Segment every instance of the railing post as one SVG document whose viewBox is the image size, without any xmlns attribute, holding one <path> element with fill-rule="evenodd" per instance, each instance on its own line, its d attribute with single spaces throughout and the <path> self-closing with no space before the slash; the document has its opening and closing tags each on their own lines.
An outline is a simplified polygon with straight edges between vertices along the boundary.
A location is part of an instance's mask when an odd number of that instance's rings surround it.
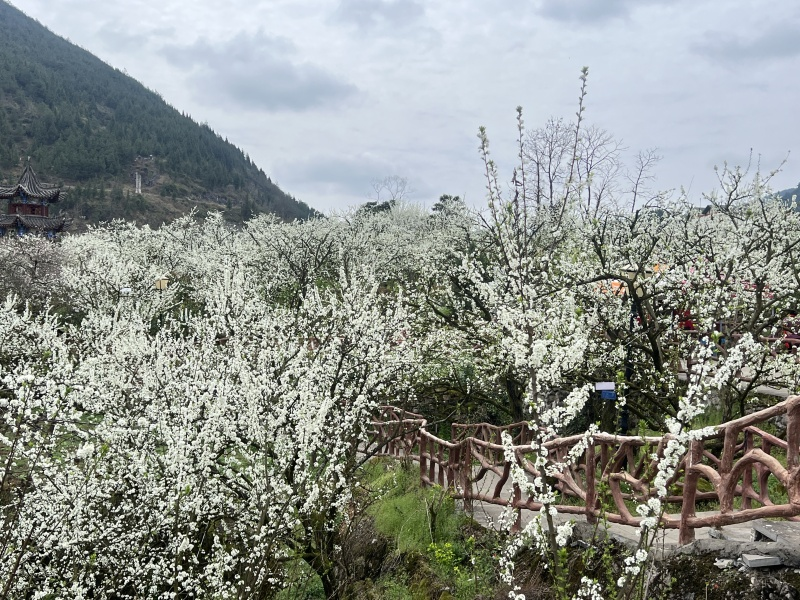
<svg viewBox="0 0 800 600">
<path fill-rule="evenodd" d="M 512 506 L 516 513 L 516 518 L 511 530 L 512 533 L 518 533 L 522 528 L 522 510 L 519 505 L 521 502 L 521 489 L 517 483 L 513 483 L 513 487 Z"/>
<path fill-rule="evenodd" d="M 461 482 L 464 498 L 464 508 L 466 512 L 473 513 L 472 490 L 472 456 L 470 439 L 467 437 L 462 441 L 461 462 Z"/>
<path fill-rule="evenodd" d="M 586 519 L 589 524 L 596 524 L 595 510 L 597 502 L 596 473 L 596 464 L 595 447 L 592 439 L 588 444 L 585 455 L 586 503 L 585 509 Z"/>
<path fill-rule="evenodd" d="M 786 435 L 788 447 L 787 454 L 787 469 L 794 470 L 800 468 L 800 396 L 792 396 L 787 401 L 786 411 L 787 417 L 787 435 Z M 800 503 L 800 477 L 796 473 L 793 484 L 794 489 L 787 490 L 789 497 L 789 501 L 793 503 Z"/>
<path fill-rule="evenodd" d="M 787 401 L 787 441 L 788 445 L 787 458 L 787 467 L 790 469 L 800 467 L 800 396 L 792 396 Z"/>
<path fill-rule="evenodd" d="M 609 460 L 610 460 L 608 444 L 604 442 L 601 442 L 601 456 L 600 461 L 601 473 L 604 473 Z"/>
<path fill-rule="evenodd" d="M 770 475 L 770 470 L 760 463 L 756 463 L 756 472 L 759 488 L 760 502 L 764 506 L 769 498 L 768 487 L 768 479 Z M 761 447 L 765 454 L 771 455 L 773 447 L 772 443 L 766 439 L 762 438 Z"/>
<path fill-rule="evenodd" d="M 696 516 L 695 505 L 697 487 L 697 483 L 699 478 L 699 472 L 693 468 L 695 464 L 699 464 L 702 459 L 703 453 L 703 442 L 698 440 L 691 440 L 687 455 L 687 461 L 685 467 L 685 471 L 681 513 L 679 536 L 679 545 L 685 545 L 695 540 L 695 533 L 694 528 L 689 526 L 688 520 Z"/>
<path fill-rule="evenodd" d="M 460 459 L 460 445 L 449 449 L 448 455 L 447 468 L 447 487 L 455 490 L 456 486 L 455 481 L 455 470 L 454 465 L 457 464 Z"/>
<path fill-rule="evenodd" d="M 429 469 L 428 476 L 428 480 L 431 486 L 436 485 L 436 462 L 435 451 L 437 446 L 439 445 L 435 438 L 429 439 L 429 459 L 428 463 Z"/>
<path fill-rule="evenodd" d="M 420 458 L 419 462 L 420 468 L 420 484 L 423 488 L 426 484 L 425 479 L 425 475 L 427 468 L 427 457 L 426 459 L 427 439 L 421 432 L 419 438 L 420 454 Z"/>
<path fill-rule="evenodd" d="M 751 492 L 754 492 L 752 482 L 752 478 L 753 466 L 751 465 L 742 473 L 742 491 L 741 495 L 742 499 L 742 509 L 748 509 L 752 508 L 752 503 Z M 754 437 L 752 432 L 746 429 L 744 432 L 744 445 L 743 454 L 747 454 L 754 446 Z"/>
<path fill-rule="evenodd" d="M 385 443 L 386 436 L 384 430 L 385 426 L 381 423 L 375 425 L 375 435 L 376 451 L 379 455 L 385 452 L 385 448 L 386 442 Z"/>
<path fill-rule="evenodd" d="M 442 443 L 438 443 L 438 451 L 437 455 L 438 459 L 438 483 L 441 487 L 445 488 L 444 476 L 445 478 L 445 468 L 443 464 L 444 461 L 443 456 L 443 447 Z"/>
</svg>

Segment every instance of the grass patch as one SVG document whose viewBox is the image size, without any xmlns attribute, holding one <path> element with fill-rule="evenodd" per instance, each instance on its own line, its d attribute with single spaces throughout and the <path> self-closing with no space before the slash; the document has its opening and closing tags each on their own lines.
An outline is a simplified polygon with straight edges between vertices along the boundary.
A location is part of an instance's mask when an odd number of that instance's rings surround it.
<svg viewBox="0 0 800 600">
<path fill-rule="evenodd" d="M 322 583 L 319 577 L 308 565 L 305 561 L 299 559 L 290 563 L 287 569 L 288 579 L 287 586 L 276 593 L 275 600 L 325 600 L 325 595 Z"/>
<path fill-rule="evenodd" d="M 465 517 L 457 513 L 453 499 L 441 488 L 420 488 L 418 471 L 401 467 L 387 470 L 375 478 L 373 485 L 382 492 L 379 500 L 368 509 L 375 520 L 376 529 L 385 535 L 395 540 L 397 551 L 402 552 L 414 551 L 424 553 L 431 544 L 452 540 L 456 537 L 461 523 Z"/>
<path fill-rule="evenodd" d="M 415 464 L 408 468 L 396 463 L 382 463 L 374 461 L 366 476 L 365 486 L 371 489 L 376 499 L 368 510 L 374 521 L 376 530 L 394 542 L 396 568 L 390 570 L 375 583 L 380 597 L 400 600 L 436 597 L 466 600 L 491 597 L 497 588 L 495 555 L 497 542 L 491 533 L 482 529 L 473 520 L 457 510 L 453 498 L 441 487 L 424 488 L 420 486 L 418 469 Z"/>
</svg>

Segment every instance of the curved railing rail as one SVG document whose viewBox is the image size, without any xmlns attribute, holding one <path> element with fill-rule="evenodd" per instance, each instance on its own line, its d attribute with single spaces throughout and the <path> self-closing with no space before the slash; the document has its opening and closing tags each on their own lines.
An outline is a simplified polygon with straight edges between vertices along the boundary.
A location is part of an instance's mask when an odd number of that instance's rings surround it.
<svg viewBox="0 0 800 600">
<path fill-rule="evenodd" d="M 679 529 L 679 544 L 692 542 L 696 528 L 723 526 L 763 518 L 780 517 L 795 520 L 800 514 L 800 396 L 792 396 L 777 405 L 715 427 L 713 433 L 691 442 L 671 480 L 667 482 L 668 510 L 661 519 L 663 528 Z M 452 424 L 452 441 L 443 440 L 428 432 L 424 416 L 386 405 L 372 423 L 372 444 L 377 454 L 418 461 L 422 484 L 452 488 L 454 496 L 463 500 L 468 511 L 474 501 L 537 511 L 542 507 L 511 480 L 512 460 L 508 460 L 500 439 L 504 430 L 512 436 L 513 461 L 532 479 L 541 475 L 533 466 L 530 443 L 533 435 L 525 422 L 502 427 L 484 423 L 472 425 Z M 641 437 L 597 433 L 587 443 L 582 435 L 554 439 L 544 444 L 550 462 L 562 464 L 569 453 L 578 454 L 554 478 L 560 497 L 555 507 L 561 513 L 585 515 L 591 523 L 602 517 L 615 523 L 638 526 L 643 518 L 631 512 L 632 508 L 656 495 L 654 480 L 671 436 Z M 757 426 L 784 414 L 786 421 L 786 440 L 768 433 Z"/>
</svg>

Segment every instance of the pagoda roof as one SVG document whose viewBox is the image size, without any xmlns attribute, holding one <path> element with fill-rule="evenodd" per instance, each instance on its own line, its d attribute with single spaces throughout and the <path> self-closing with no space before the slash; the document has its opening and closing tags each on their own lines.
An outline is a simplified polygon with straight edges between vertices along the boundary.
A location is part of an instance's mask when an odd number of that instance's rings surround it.
<svg viewBox="0 0 800 600">
<path fill-rule="evenodd" d="M 23 194 L 29 198 L 51 202 L 57 202 L 66 195 L 58 188 L 46 187 L 41 184 L 31 166 L 27 164 L 16 186 L 8 187 L 4 187 L 0 186 L 0 199 L 12 199 Z"/>
<path fill-rule="evenodd" d="M 62 231 L 71 224 L 66 217 L 48 217 L 32 215 L 4 214 L 0 214 L 0 228 L 18 227 L 20 225 L 29 230 L 44 231 Z"/>
</svg>

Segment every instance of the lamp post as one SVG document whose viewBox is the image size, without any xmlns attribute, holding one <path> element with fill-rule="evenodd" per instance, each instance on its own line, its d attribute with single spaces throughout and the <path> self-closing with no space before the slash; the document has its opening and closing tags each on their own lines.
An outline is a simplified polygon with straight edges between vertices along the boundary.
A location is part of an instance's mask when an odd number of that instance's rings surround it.
<svg viewBox="0 0 800 600">
<path fill-rule="evenodd" d="M 162 275 L 155 280 L 154 285 L 155 289 L 159 291 L 163 291 L 167 289 L 169 283 L 169 279 L 166 275 Z"/>
</svg>

